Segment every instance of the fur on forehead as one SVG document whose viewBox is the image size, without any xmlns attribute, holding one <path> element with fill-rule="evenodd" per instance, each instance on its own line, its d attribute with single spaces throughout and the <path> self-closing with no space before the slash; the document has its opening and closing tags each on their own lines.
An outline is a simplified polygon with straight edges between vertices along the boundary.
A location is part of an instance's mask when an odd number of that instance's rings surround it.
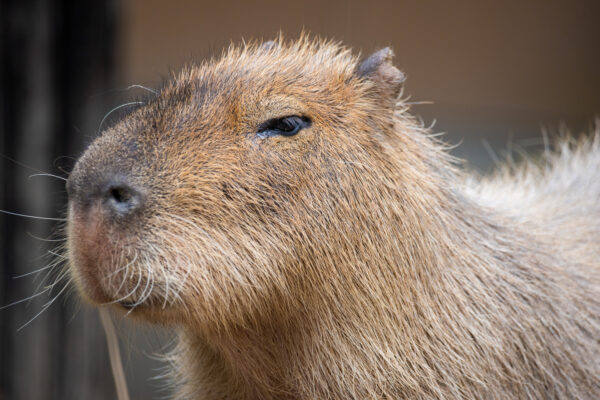
<svg viewBox="0 0 600 400">
<path fill-rule="evenodd" d="M 382 124 L 386 125 L 396 103 L 401 81 L 389 80 L 389 71 L 400 72 L 391 63 L 391 52 L 380 63 L 371 63 L 374 69 L 368 74 L 361 74 L 359 70 L 359 57 L 340 43 L 303 34 L 298 40 L 285 40 L 281 35 L 274 41 L 265 42 L 253 41 L 229 46 L 221 55 L 197 64 L 189 64 L 165 83 L 158 96 L 148 103 L 146 110 L 148 118 L 164 129 L 195 125 L 194 130 L 201 124 L 236 129 L 253 126 L 267 119 L 278 117 L 275 107 L 285 103 L 273 105 L 274 98 L 297 104 L 291 114 L 301 113 L 303 108 L 311 108 L 313 120 L 331 120 L 347 113 L 348 107 L 353 107 L 354 116 L 378 116 L 385 120 Z M 170 110 L 177 111 L 168 118 L 157 117 Z M 270 111 L 265 110 L 265 102 L 270 104 Z"/>
<path fill-rule="evenodd" d="M 333 76 L 337 82 L 345 82 L 354 77 L 358 62 L 358 58 L 347 48 L 336 42 L 302 35 L 298 40 L 285 40 L 281 36 L 274 41 L 264 43 L 256 41 L 231 46 L 223 52 L 219 58 L 213 58 L 199 65 L 186 66 L 164 89 L 172 89 L 195 82 L 211 85 L 211 83 L 219 84 L 220 91 L 226 83 L 235 84 L 249 80 L 254 82 L 263 80 L 267 83 L 278 77 L 284 84 L 286 79 L 292 79 L 296 82 L 301 81 L 318 83 L 323 78 L 330 80 Z"/>
</svg>

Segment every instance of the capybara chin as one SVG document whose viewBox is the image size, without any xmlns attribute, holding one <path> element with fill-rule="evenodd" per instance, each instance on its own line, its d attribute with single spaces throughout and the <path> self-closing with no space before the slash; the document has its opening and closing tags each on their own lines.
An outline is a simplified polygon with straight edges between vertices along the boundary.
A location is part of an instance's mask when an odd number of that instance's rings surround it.
<svg viewBox="0 0 600 400">
<path fill-rule="evenodd" d="M 507 167 L 490 178 L 468 177 L 456 167 L 443 146 L 412 116 L 400 95 L 404 77 L 392 64 L 392 50 L 382 49 L 361 62 L 345 46 L 304 37 L 297 41 L 232 46 L 221 58 L 188 67 L 164 85 L 160 92 L 109 128 L 83 153 L 68 181 L 69 204 L 68 247 L 72 274 L 81 293 L 94 304 L 120 309 L 134 317 L 177 329 L 179 342 L 171 358 L 179 399 L 599 399 L 600 391 L 600 133 L 586 139 L 558 142 L 558 150 L 518 167 Z"/>
</svg>

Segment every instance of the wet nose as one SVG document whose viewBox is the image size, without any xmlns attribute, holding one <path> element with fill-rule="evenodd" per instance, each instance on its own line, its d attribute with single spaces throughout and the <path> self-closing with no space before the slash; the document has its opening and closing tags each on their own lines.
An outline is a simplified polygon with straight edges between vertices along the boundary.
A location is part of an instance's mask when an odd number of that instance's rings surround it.
<svg viewBox="0 0 600 400">
<path fill-rule="evenodd" d="M 78 179 L 74 176 L 73 179 L 69 179 L 67 183 L 67 192 L 70 200 L 76 207 L 83 208 L 98 204 L 109 215 L 115 217 L 125 217 L 133 214 L 144 206 L 145 195 L 139 186 L 130 183 L 128 179 L 121 177 L 113 177 L 102 179 Z"/>
</svg>

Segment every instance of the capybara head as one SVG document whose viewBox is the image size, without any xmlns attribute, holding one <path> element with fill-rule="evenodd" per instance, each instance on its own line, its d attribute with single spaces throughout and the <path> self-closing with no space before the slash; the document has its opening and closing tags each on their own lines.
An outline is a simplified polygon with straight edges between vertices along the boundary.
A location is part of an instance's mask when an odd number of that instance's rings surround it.
<svg viewBox="0 0 600 400">
<path fill-rule="evenodd" d="M 304 39 L 291 43 L 279 41 L 231 48 L 219 59 L 188 67 L 167 82 L 160 92 L 103 132 L 78 161 L 67 184 L 69 197 L 68 246 L 73 276 L 85 297 L 97 304 L 111 303 L 142 318 L 165 323 L 193 323 L 214 328 L 247 323 L 309 306 L 322 286 L 339 279 L 351 279 L 354 273 L 340 257 L 349 257 L 374 239 L 364 232 L 385 230 L 386 226 L 372 226 L 391 205 L 384 202 L 386 188 L 395 192 L 398 180 L 388 178 L 400 169 L 391 165 L 409 157 L 417 164 L 419 153 L 403 150 L 394 132 L 398 130 L 397 101 L 404 76 L 391 64 L 392 51 L 384 48 L 361 62 L 346 49 L 334 43 Z M 391 151 L 400 153 L 389 157 Z"/>
</svg>

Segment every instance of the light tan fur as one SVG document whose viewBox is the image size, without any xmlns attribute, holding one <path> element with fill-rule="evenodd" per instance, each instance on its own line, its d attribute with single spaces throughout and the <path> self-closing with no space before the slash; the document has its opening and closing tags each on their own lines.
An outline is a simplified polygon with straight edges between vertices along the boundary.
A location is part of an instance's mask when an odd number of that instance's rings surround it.
<svg viewBox="0 0 600 400">
<path fill-rule="evenodd" d="M 87 217 L 70 205 L 69 250 L 73 274 L 83 293 L 95 302 L 136 301 L 131 316 L 175 328 L 180 340 L 171 358 L 179 399 L 599 399 L 600 395 L 600 133 L 573 143 L 563 142 L 558 152 L 486 178 L 473 178 L 456 168 L 445 148 L 409 113 L 408 106 L 399 96 L 402 76 L 390 63 L 391 52 L 362 71 L 356 57 L 339 44 L 303 37 L 299 41 L 231 47 L 221 58 L 182 70 L 152 99 L 103 133 L 79 160 L 69 184 L 80 189 L 102 171 L 117 169 L 147 189 L 145 210 L 124 226 L 107 221 L 99 210 Z M 313 125 L 292 137 L 258 138 L 254 132 L 262 121 L 288 115 L 309 115 Z"/>
</svg>

